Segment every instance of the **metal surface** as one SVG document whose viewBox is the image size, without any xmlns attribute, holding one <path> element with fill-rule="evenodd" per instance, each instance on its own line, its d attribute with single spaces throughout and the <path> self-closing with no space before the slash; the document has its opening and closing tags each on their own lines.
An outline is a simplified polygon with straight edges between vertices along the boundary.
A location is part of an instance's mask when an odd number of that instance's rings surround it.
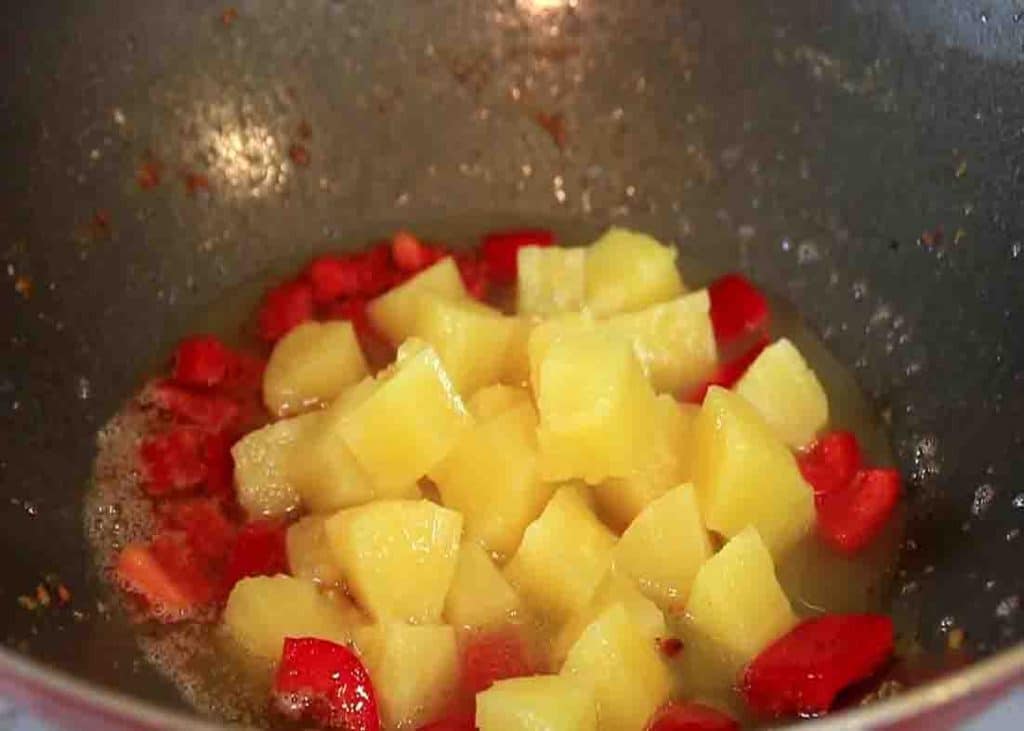
<svg viewBox="0 0 1024 731">
<path fill-rule="evenodd" d="M 1024 447 L 1024 312 L 1024 96 L 1020 89 L 1024 15 L 1011 4 L 866 0 L 708 3 L 527 0 L 508 2 L 240 2 L 235 17 L 203 2 L 39 2 L 2 9 L 4 38 L 0 244 L 0 434 L 0 522 L 6 563 L 0 603 L 6 668 L 27 687 L 50 687 L 87 704 L 101 701 L 46 675 L 26 674 L 17 654 L 168 708 L 184 708 L 176 693 L 141 661 L 120 615 L 102 609 L 82 537 L 80 507 L 97 429 L 194 313 L 222 289 L 338 241 L 354 244 L 403 224 L 449 237 L 511 222 L 553 222 L 576 232 L 581 219 L 595 231 L 612 221 L 648 230 L 721 268 L 740 268 L 796 304 L 890 418 L 897 453 L 909 481 L 909 536 L 893 603 L 902 631 L 928 650 L 943 648 L 950 627 L 964 628 L 972 654 L 994 657 L 936 687 L 869 710 L 860 719 L 889 721 L 1021 673 L 1021 614 Z M 15 600 L 55 571 L 74 591 L 73 609 L 30 614 Z M 161 163 L 160 185 L 143 191 L 135 177 L 146 160 Z M 207 175 L 210 189 L 189 194 L 184 175 Z M 291 146 L 307 148 L 308 165 L 296 165 Z"/>
</svg>

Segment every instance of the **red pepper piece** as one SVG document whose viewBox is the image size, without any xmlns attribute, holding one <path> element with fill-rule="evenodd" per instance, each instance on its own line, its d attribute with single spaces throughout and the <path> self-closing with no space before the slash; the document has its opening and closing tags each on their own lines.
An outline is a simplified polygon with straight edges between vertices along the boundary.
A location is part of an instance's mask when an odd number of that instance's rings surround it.
<svg viewBox="0 0 1024 731">
<path fill-rule="evenodd" d="M 519 631 L 513 627 L 472 634 L 463 645 L 461 657 L 463 686 L 469 691 L 475 693 L 485 690 L 498 680 L 528 675 L 532 672 L 524 639 Z"/>
<path fill-rule="evenodd" d="M 762 338 L 743 354 L 732 360 L 719 365 L 714 374 L 705 383 L 683 398 L 687 402 L 699 404 L 703 402 L 709 388 L 713 386 L 719 386 L 725 388 L 730 388 L 739 380 L 768 344 L 767 338 Z"/>
<path fill-rule="evenodd" d="M 184 619 L 190 616 L 196 605 L 195 599 L 167 573 L 146 544 L 137 543 L 126 546 L 120 553 L 114 569 L 116 581 L 123 589 L 144 599 L 154 616 L 168 622 Z"/>
<path fill-rule="evenodd" d="M 258 314 L 258 331 L 261 338 L 269 342 L 275 342 L 295 327 L 313 318 L 314 308 L 312 284 L 301 281 L 294 281 L 282 284 L 270 290 L 265 296 Z"/>
<path fill-rule="evenodd" d="M 339 320 L 347 320 L 351 322 L 357 333 L 365 335 L 373 333 L 373 329 L 368 318 L 366 300 L 359 298 L 350 298 L 337 302 L 331 303 L 324 308 L 323 314 L 326 319 Z"/>
<path fill-rule="evenodd" d="M 491 278 L 498 284 L 512 284 L 516 279 L 518 270 L 517 263 L 518 250 L 526 246 L 552 246 L 555 239 L 553 232 L 545 229 L 520 229 L 488 233 L 483 238 L 481 248 L 482 257 Z"/>
<path fill-rule="evenodd" d="M 270 520 L 258 520 L 244 525 L 238 533 L 225 569 L 225 584 L 228 592 L 240 579 L 252 576 L 272 575 L 288 572 L 288 566 L 285 539 L 286 530 L 282 523 Z"/>
<path fill-rule="evenodd" d="M 812 487 L 816 495 L 824 495 L 834 493 L 847 487 L 863 464 L 861 451 L 856 435 L 847 431 L 836 431 L 827 434 L 814 442 L 809 448 L 797 455 L 797 463 L 804 478 Z"/>
<path fill-rule="evenodd" d="M 172 378 L 178 383 L 185 386 L 212 387 L 222 382 L 227 375 L 234 355 L 231 350 L 215 337 L 207 335 L 197 335 L 186 338 L 179 343 L 175 351 Z"/>
<path fill-rule="evenodd" d="M 868 678 L 885 663 L 893 648 L 893 625 L 890 617 L 870 614 L 828 615 L 806 620 L 762 651 L 747 667 L 742 678 L 742 691 L 750 707 L 760 715 L 774 717 L 792 715 L 818 715 L 828 711 L 840 690 L 856 682 Z"/>
<path fill-rule="evenodd" d="M 258 355 L 242 352 L 235 352 L 222 386 L 233 391 L 256 392 L 259 396 L 262 392 L 262 383 L 263 373 L 267 361 Z"/>
<path fill-rule="evenodd" d="M 478 300 L 485 300 L 490 287 L 489 270 L 484 261 L 480 260 L 474 253 L 463 252 L 455 255 L 455 261 L 460 273 L 463 284 L 470 295 Z"/>
<path fill-rule="evenodd" d="M 177 428 L 168 432 L 151 437 L 142 442 L 139 449 L 139 456 L 146 492 L 153 497 L 162 497 L 171 493 L 184 491 L 196 487 L 206 479 L 207 470 L 203 452 L 204 442 L 204 434 L 198 430 L 190 428 Z"/>
<path fill-rule="evenodd" d="M 232 441 L 225 434 L 215 433 L 206 436 L 203 446 L 203 460 L 206 468 L 205 491 L 210 496 L 225 499 L 230 499 L 234 497 L 234 461 L 231 453 Z"/>
<path fill-rule="evenodd" d="M 738 731 L 739 727 L 738 723 L 728 715 L 713 708 L 702 704 L 690 702 L 669 702 L 657 711 L 648 723 L 647 731 Z"/>
<path fill-rule="evenodd" d="M 201 558 L 213 562 L 221 562 L 227 559 L 235 540 L 236 529 L 224 512 L 221 501 L 211 498 L 194 498 L 186 500 L 162 503 L 158 508 L 164 529 L 183 531 L 192 550 Z"/>
<path fill-rule="evenodd" d="M 392 237 L 391 252 L 393 263 L 399 270 L 410 273 L 418 272 L 434 264 L 447 254 L 438 247 L 434 247 L 424 243 L 410 233 L 403 231 L 399 231 Z"/>
<path fill-rule="evenodd" d="M 218 598 L 218 590 L 217 585 L 210 575 L 208 563 L 200 559 L 192 548 L 184 532 L 170 531 L 163 531 L 156 536 L 149 545 L 149 550 L 170 580 L 183 591 L 186 596 L 190 598 L 194 608 L 210 604 Z"/>
<path fill-rule="evenodd" d="M 274 691 L 282 707 L 286 707 L 297 716 L 310 718 L 316 723 L 328 728 L 349 731 L 380 731 L 380 720 L 376 694 L 368 672 L 356 655 L 345 646 L 315 638 L 285 638 L 282 655 L 275 679 Z"/>
<path fill-rule="evenodd" d="M 658 648 L 663 655 L 668 658 L 674 658 L 683 650 L 684 644 L 681 639 L 674 637 L 666 637 L 657 639 Z"/>
<path fill-rule="evenodd" d="M 418 731 L 476 731 L 475 718 L 473 714 L 459 714 L 446 717 L 419 727 Z"/>
<path fill-rule="evenodd" d="M 156 383 L 152 390 L 152 401 L 157 407 L 173 416 L 178 422 L 192 425 L 216 432 L 226 431 L 237 423 L 240 411 L 238 404 L 228 397 L 213 393 L 200 393 L 166 382 Z"/>
<path fill-rule="evenodd" d="M 406 275 L 396 269 L 393 262 L 390 242 L 383 242 L 375 245 L 359 256 L 361 283 L 359 294 L 364 297 L 373 297 L 388 290 L 400 282 Z"/>
<path fill-rule="evenodd" d="M 714 281 L 708 288 L 711 304 L 710 314 L 716 338 L 719 344 L 727 344 L 747 333 L 765 329 L 769 323 L 770 311 L 766 298 L 748 279 L 738 274 L 728 274 Z"/>
<path fill-rule="evenodd" d="M 863 469 L 858 471 L 847 487 L 834 493 L 816 496 L 818 533 L 828 545 L 843 553 L 852 554 L 861 550 L 878 535 L 898 504 L 901 492 L 901 477 L 898 471 L 890 469 Z"/>
<path fill-rule="evenodd" d="M 313 302 L 323 305 L 343 297 L 351 297 L 362 293 L 364 277 L 363 265 L 359 258 L 327 255 L 315 258 L 309 265 L 306 275 L 312 286 Z"/>
</svg>

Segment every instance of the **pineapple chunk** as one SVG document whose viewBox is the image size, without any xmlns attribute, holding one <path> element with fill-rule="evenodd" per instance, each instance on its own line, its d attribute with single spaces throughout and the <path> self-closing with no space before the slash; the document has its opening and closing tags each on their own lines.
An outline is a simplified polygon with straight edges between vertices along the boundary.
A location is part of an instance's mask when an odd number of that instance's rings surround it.
<svg viewBox="0 0 1024 731">
<path fill-rule="evenodd" d="M 529 368 L 529 379 L 534 395 L 539 394 L 540 374 L 541 365 L 552 345 L 576 334 L 590 331 L 595 328 L 595 324 L 588 312 L 560 315 L 536 324 L 529 332 L 527 339 L 527 357 Z"/>
<path fill-rule="evenodd" d="M 394 373 L 363 401 L 348 412 L 338 425 L 338 431 L 358 462 L 370 477 L 377 490 L 386 493 L 406 488 L 423 476 L 443 458 L 457 442 L 461 434 L 472 425 L 472 420 L 434 350 L 426 347 L 400 361 Z"/>
<path fill-rule="evenodd" d="M 411 626 L 400 623 L 384 623 L 355 630 L 355 641 L 375 687 L 384 728 L 414 727 L 435 717 L 445 706 L 448 699 L 456 689 L 458 678 L 458 656 L 455 631 L 451 626 Z"/>
<path fill-rule="evenodd" d="M 816 517 L 812 489 L 802 478 L 792 453 L 772 432 L 753 408 L 739 395 L 714 386 L 708 392 L 695 426 L 693 479 L 705 524 L 710 529 L 732 538 L 749 525 L 754 525 L 777 560 L 812 528 Z"/>
<path fill-rule="evenodd" d="M 519 321 L 514 318 L 502 316 L 500 312 L 470 299 L 454 300 L 428 293 L 422 296 L 419 301 L 415 334 L 434 347 L 459 393 L 472 394 L 482 387 L 496 383 L 501 377 L 506 366 L 507 356 L 520 328 Z"/>
<path fill-rule="evenodd" d="M 710 301 L 707 290 L 700 290 L 667 302 L 654 305 L 637 312 L 618 315 L 607 320 L 603 326 L 629 339 L 655 390 L 659 392 L 676 394 L 689 392 L 707 380 L 717 365 L 717 347 L 710 317 Z"/>
<path fill-rule="evenodd" d="M 787 339 L 780 339 L 763 350 L 733 389 L 751 404 L 781 439 L 792 448 L 799 448 L 810 442 L 827 423 L 829 412 L 827 396 L 820 382 L 795 346 Z"/>
<path fill-rule="evenodd" d="M 647 722 L 655 710 L 667 700 L 670 692 L 670 680 L 667 667 L 663 663 L 654 643 L 633 625 L 623 604 L 614 604 L 606 609 L 585 629 L 570 650 L 561 674 L 578 679 L 593 690 L 597 706 L 598 728 L 602 731 L 634 731 L 645 728 Z"/>
<path fill-rule="evenodd" d="M 471 415 L 479 422 L 496 416 L 515 407 L 525 404 L 532 404 L 532 400 L 528 391 L 520 387 L 498 384 L 478 390 L 467 402 L 467 407 Z"/>
<path fill-rule="evenodd" d="M 684 287 L 675 262 L 677 253 L 674 247 L 662 245 L 650 236 L 621 228 L 611 228 L 588 248 L 585 271 L 586 304 L 595 315 L 602 316 L 639 310 L 650 305 L 669 300 L 683 293 Z"/>
<path fill-rule="evenodd" d="M 578 478 L 594 485 L 610 477 L 627 477 L 638 465 L 652 438 L 654 395 L 627 340 L 599 332 L 584 332 L 568 336 L 551 344 L 540 366 L 538 401 L 540 420 L 538 435 L 541 475 L 545 480 L 556 481 Z"/>
<path fill-rule="evenodd" d="M 652 644 L 668 635 L 665 618 L 660 609 L 649 599 L 642 594 L 631 579 L 613 570 L 608 572 L 595 591 L 593 596 L 585 608 L 566 623 L 556 637 L 552 645 L 551 658 L 556 664 L 561 665 L 573 644 L 577 641 L 583 631 L 607 608 L 616 604 L 623 604 L 631 621 L 640 633 L 650 640 Z"/>
<path fill-rule="evenodd" d="M 518 550 L 505 568 L 505 575 L 530 606 L 559 620 L 564 619 L 581 610 L 590 599 L 609 566 L 615 537 L 591 512 L 582 488 L 569 485 L 559 489 L 537 519 L 527 527 Z"/>
<path fill-rule="evenodd" d="M 347 642 L 351 637 L 342 608 L 320 594 L 316 586 L 308 581 L 283 575 L 245 578 L 238 582 L 232 590 L 224 610 L 223 622 L 230 636 L 253 655 L 275 661 L 279 660 L 285 637 L 315 637 L 339 643 Z"/>
<path fill-rule="evenodd" d="M 263 378 L 263 399 L 269 411 L 279 416 L 285 416 L 307 411 L 334 399 L 348 386 L 358 381 L 367 374 L 367 364 L 351 323 L 346 320 L 322 323 L 310 322 L 299 325 L 277 343 L 266 366 Z"/>
<path fill-rule="evenodd" d="M 301 499 L 291 468 L 291 461 L 297 445 L 320 425 L 320 413 L 313 413 L 279 421 L 251 432 L 237 442 L 231 450 L 235 465 L 234 474 L 238 502 L 250 517 L 279 517 L 299 507 Z"/>
<path fill-rule="evenodd" d="M 460 512 L 464 516 L 466 536 L 482 544 L 486 549 L 507 558 L 515 551 L 528 524 L 540 514 L 553 491 L 553 487 L 540 481 L 537 471 L 536 438 L 537 415 L 531 403 L 527 402 L 479 423 L 466 432 L 448 456 L 430 472 L 430 477 L 436 485 L 444 505 Z"/>
<path fill-rule="evenodd" d="M 452 625 L 461 627 L 482 628 L 505 623 L 517 613 L 520 607 L 518 596 L 487 554 L 478 544 L 471 542 L 462 542 L 454 575 L 446 600 L 444 613 L 445 619 Z"/>
<path fill-rule="evenodd" d="M 517 386 L 527 386 L 530 380 L 530 364 L 528 347 L 530 335 L 534 326 L 532 320 L 522 317 L 511 318 L 515 325 L 513 333 L 506 356 L 501 378 L 501 382 Z"/>
<path fill-rule="evenodd" d="M 468 297 L 457 267 L 451 257 L 445 257 L 398 287 L 392 289 L 369 303 L 367 310 L 368 318 L 375 329 L 386 337 L 393 345 L 397 345 L 414 333 L 422 295 L 426 293 L 436 294 L 454 300 L 464 299 Z"/>
<path fill-rule="evenodd" d="M 571 678 L 558 675 L 538 675 L 529 677 L 513 678 L 496 682 L 487 690 L 477 694 L 475 723 L 479 731 L 597 731 L 593 692 L 585 685 Z"/>
<path fill-rule="evenodd" d="M 701 567 L 693 583 L 685 611 L 696 631 L 725 651 L 732 667 L 738 670 L 769 644 L 789 630 L 797 621 L 789 602 L 777 580 L 771 555 L 756 529 L 752 525 L 739 533 Z"/>
<path fill-rule="evenodd" d="M 524 247 L 517 252 L 518 280 L 517 312 L 524 315 L 545 317 L 566 312 L 577 312 L 583 308 L 585 294 L 584 279 L 586 256 L 585 250 L 553 247 Z"/>
<path fill-rule="evenodd" d="M 636 469 L 627 477 L 609 479 L 593 488 L 600 514 L 617 532 L 624 530 L 647 504 L 673 487 L 690 479 L 693 457 L 693 431 L 700 408 L 692 404 L 681 404 L 668 394 L 656 397 L 651 415 L 655 420 L 653 436 L 644 447 L 645 455 Z"/>
<path fill-rule="evenodd" d="M 348 586 L 361 606 L 377 621 L 393 620 L 420 623 L 438 622 L 454 574 L 463 521 L 459 514 L 424 500 L 390 500 L 375 502 L 341 511 L 327 520 L 324 527 L 334 559 L 348 582 Z"/>
<path fill-rule="evenodd" d="M 290 573 L 297 578 L 304 579 L 323 585 L 339 585 L 343 577 L 331 553 L 324 528 L 324 520 L 322 516 L 310 515 L 289 526 L 286 535 L 286 549 Z"/>
<path fill-rule="evenodd" d="M 685 484 L 675 488 L 649 504 L 622 535 L 614 550 L 615 565 L 636 580 L 642 592 L 663 609 L 683 609 L 694 579 L 701 566 L 713 553 L 711 542 L 701 518 L 695 492 L 691 484 Z"/>
</svg>

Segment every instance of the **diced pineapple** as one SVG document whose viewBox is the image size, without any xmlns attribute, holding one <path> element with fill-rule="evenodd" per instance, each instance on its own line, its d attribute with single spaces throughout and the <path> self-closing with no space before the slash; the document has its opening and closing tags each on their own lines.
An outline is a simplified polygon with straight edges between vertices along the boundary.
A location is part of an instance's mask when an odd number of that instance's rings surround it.
<svg viewBox="0 0 1024 731">
<path fill-rule="evenodd" d="M 777 580 L 771 555 L 755 527 L 751 526 L 740 532 L 702 566 L 694 580 L 685 610 L 693 627 L 705 637 L 719 646 L 728 655 L 732 668 L 739 669 L 770 643 L 789 630 L 797 621 L 789 602 Z"/>
<path fill-rule="evenodd" d="M 616 530 L 623 531 L 647 504 L 671 488 L 688 480 L 691 476 L 693 457 L 693 434 L 699 407 L 692 404 L 681 404 L 666 393 L 657 397 L 650 415 L 655 419 L 653 435 L 643 447 L 644 453 L 637 468 L 627 477 L 609 479 L 593 488 L 601 516 Z"/>
<path fill-rule="evenodd" d="M 628 342 L 612 335 L 595 331 L 572 334 L 551 344 L 540 366 L 538 400 L 540 423 L 538 434 L 541 477 L 550 482 L 578 478 L 594 485 L 610 477 L 626 477 L 636 469 L 652 437 L 654 394 Z"/>
<path fill-rule="evenodd" d="M 713 386 L 706 396 L 695 428 L 693 478 L 705 525 L 727 537 L 733 537 L 749 525 L 754 525 L 777 560 L 812 528 L 815 518 L 812 489 L 802 478 L 792 453 L 772 432 L 755 410 L 738 394 Z"/>
<path fill-rule="evenodd" d="M 533 404 L 530 394 L 525 388 L 500 384 L 496 384 L 479 390 L 467 401 L 467 407 L 471 415 L 479 422 L 496 416 L 515 407 L 525 404 Z"/>
<path fill-rule="evenodd" d="M 536 411 L 528 401 L 475 425 L 465 433 L 448 456 L 431 471 L 429 476 L 437 486 L 444 505 L 460 512 L 464 516 L 466 537 L 482 544 L 488 550 L 507 557 L 515 551 L 528 524 L 540 514 L 554 487 L 540 481 L 538 476 L 535 432 L 537 424 Z"/>
<path fill-rule="evenodd" d="M 463 521 L 459 514 L 424 500 L 390 500 L 375 502 L 341 511 L 327 520 L 324 527 L 333 556 L 358 603 L 377 621 L 391 620 L 424 623 L 439 621 L 455 569 Z"/>
<path fill-rule="evenodd" d="M 531 319 L 523 317 L 514 317 L 513 320 L 515 327 L 507 353 L 501 377 L 501 382 L 517 386 L 527 386 L 530 381 L 529 339 L 535 324 Z"/>
<path fill-rule="evenodd" d="M 527 527 L 518 550 L 505 568 L 505 575 L 528 604 L 542 613 L 553 615 L 557 619 L 566 619 L 586 605 L 610 564 L 615 537 L 596 517 L 589 508 L 582 487 L 564 486 L 557 491 L 540 516 Z"/>
<path fill-rule="evenodd" d="M 539 393 L 540 366 L 552 345 L 578 333 L 594 330 L 595 324 L 588 312 L 560 315 L 536 324 L 530 329 L 527 340 L 527 355 L 529 366 L 529 372 L 530 384 L 535 395 Z"/>
<path fill-rule="evenodd" d="M 324 517 L 310 514 L 288 527 L 286 535 L 286 549 L 290 573 L 297 578 L 304 579 L 323 585 L 336 585 L 341 583 L 343 577 L 335 562 L 329 546 L 324 528 Z"/>
<path fill-rule="evenodd" d="M 445 706 L 448 699 L 456 689 L 458 678 L 458 656 L 455 631 L 448 625 L 416 626 L 389 622 L 355 630 L 355 641 L 375 687 L 384 728 L 414 727 L 435 717 Z"/>
<path fill-rule="evenodd" d="M 640 592 L 632 579 L 611 570 L 600 583 L 589 603 L 565 624 L 554 640 L 551 651 L 551 658 L 558 666 L 563 662 L 569 650 L 584 630 L 607 608 L 616 604 L 622 604 L 634 625 L 640 633 L 649 639 L 652 644 L 668 635 L 665 618 L 658 606 Z"/>
<path fill-rule="evenodd" d="M 433 293 L 453 300 L 462 299 L 468 296 L 457 267 L 451 257 L 446 257 L 397 287 L 392 289 L 369 303 L 367 313 L 371 324 L 395 346 L 414 333 L 421 297 L 425 293 Z"/>
<path fill-rule="evenodd" d="M 309 322 L 299 325 L 277 343 L 268 361 L 263 378 L 263 399 L 269 410 L 280 417 L 306 411 L 331 401 L 350 385 L 357 382 L 367 374 L 367 364 L 351 323 L 346 321 L 334 321 L 325 323 Z"/>
<path fill-rule="evenodd" d="M 577 312 L 583 308 L 585 293 L 584 279 L 586 256 L 586 250 L 554 247 L 523 247 L 518 252 L 518 286 L 517 311 L 523 315 L 544 317 L 567 312 Z"/>
<path fill-rule="evenodd" d="M 485 691 L 477 694 L 475 723 L 479 731 L 596 731 L 596 715 L 593 693 L 587 686 L 569 677 L 556 675 L 538 675 L 498 681 Z"/>
<path fill-rule="evenodd" d="M 372 480 L 378 492 L 386 493 L 405 488 L 423 476 L 446 455 L 473 421 L 435 351 L 427 347 L 401 361 L 392 375 L 380 385 L 371 395 L 348 412 L 338 425 L 339 432 L 356 459 Z"/>
<path fill-rule="evenodd" d="M 598 728 L 602 731 L 634 731 L 645 728 L 647 722 L 655 710 L 667 700 L 670 692 L 670 680 L 667 668 L 664 664 L 654 643 L 634 626 L 622 604 L 614 604 L 603 611 L 582 633 L 569 652 L 561 674 L 578 679 L 593 690 L 597 706 Z"/>
<path fill-rule="evenodd" d="M 269 577 L 265 576 L 242 579 L 233 587 L 224 610 L 223 621 L 229 635 L 244 648 L 256 656 L 277 661 L 280 657 L 285 637 L 315 637 L 343 644 L 350 639 L 350 629 L 344 620 L 345 614 L 334 602 L 320 594 L 316 586 L 308 581 L 283 575 Z"/>
<path fill-rule="evenodd" d="M 818 378 L 795 346 L 787 339 L 783 338 L 764 349 L 735 386 L 734 390 L 752 405 L 781 439 L 792 448 L 799 448 L 809 443 L 828 421 L 829 412 L 827 396 Z"/>
<path fill-rule="evenodd" d="M 602 316 L 638 310 L 650 305 L 669 300 L 683 293 L 684 287 L 675 262 L 677 253 L 674 247 L 662 245 L 650 236 L 621 228 L 611 228 L 588 248 L 585 273 L 586 304 L 595 315 Z"/>
<path fill-rule="evenodd" d="M 655 390 L 659 392 L 675 394 L 687 393 L 706 381 L 717 365 L 717 347 L 710 317 L 710 301 L 707 290 L 700 290 L 664 303 L 653 305 L 637 312 L 618 315 L 607 320 L 602 326 L 628 338 L 631 342 Z"/>
<path fill-rule="evenodd" d="M 446 600 L 444 614 L 447 621 L 454 626 L 461 627 L 484 628 L 507 622 L 519 611 L 520 605 L 518 596 L 484 550 L 477 543 L 464 541 L 461 545 L 454 575 Z"/>
<path fill-rule="evenodd" d="M 289 465 L 297 444 L 319 427 L 320 413 L 311 413 L 276 422 L 251 432 L 237 442 L 231 451 L 234 462 L 234 475 L 238 502 L 251 517 L 274 517 L 281 516 L 297 508 L 302 500 Z"/>
<path fill-rule="evenodd" d="M 459 393 L 468 395 L 476 392 L 480 388 L 498 382 L 506 366 L 509 351 L 520 327 L 517 319 L 503 316 L 500 312 L 471 299 L 454 300 L 428 293 L 420 297 L 414 334 L 434 347 Z"/>
<path fill-rule="evenodd" d="M 713 553 L 711 542 L 701 518 L 695 492 L 691 484 L 687 484 L 674 488 L 645 507 L 621 537 L 614 550 L 615 565 L 636 580 L 642 592 L 663 609 L 683 609 L 694 579 L 701 566 Z"/>
</svg>

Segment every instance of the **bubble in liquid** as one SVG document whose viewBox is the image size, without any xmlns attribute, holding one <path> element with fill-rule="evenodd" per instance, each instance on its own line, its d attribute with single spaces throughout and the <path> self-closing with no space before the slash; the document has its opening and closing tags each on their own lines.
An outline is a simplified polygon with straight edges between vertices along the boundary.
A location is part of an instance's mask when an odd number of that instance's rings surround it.
<svg viewBox="0 0 1024 731">
<path fill-rule="evenodd" d="M 1013 498 L 1012 503 L 1013 507 L 1019 509 L 1024 509 L 1024 493 L 1019 493 Z"/>
<path fill-rule="evenodd" d="M 923 482 L 938 475 L 941 470 L 941 460 L 938 454 L 939 450 L 938 439 L 933 435 L 927 434 L 919 437 L 913 442 L 912 453 L 913 466 L 911 472 L 912 477 L 915 481 Z"/>
<path fill-rule="evenodd" d="M 1020 601 L 1019 595 L 1010 595 L 999 602 L 996 607 L 995 613 L 997 617 L 1005 619 L 1010 617 L 1016 613 L 1019 609 Z"/>
<path fill-rule="evenodd" d="M 996 493 L 995 487 L 987 483 L 980 486 L 975 490 L 971 508 L 972 515 L 980 516 L 988 510 L 994 500 Z"/>
</svg>

